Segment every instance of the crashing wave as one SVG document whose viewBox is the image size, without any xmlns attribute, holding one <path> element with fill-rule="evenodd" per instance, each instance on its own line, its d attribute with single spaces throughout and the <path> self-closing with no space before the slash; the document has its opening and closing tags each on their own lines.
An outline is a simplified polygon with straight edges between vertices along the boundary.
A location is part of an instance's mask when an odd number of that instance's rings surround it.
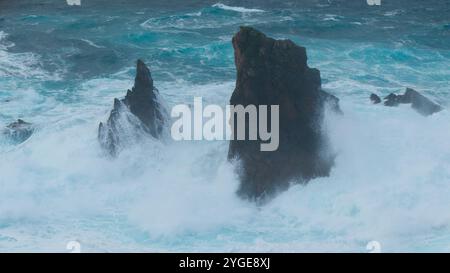
<svg viewBox="0 0 450 273">
<path fill-rule="evenodd" d="M 265 12 L 266 11 L 259 9 L 253 9 L 241 7 L 229 6 L 226 5 L 221 3 L 217 3 L 211 6 L 220 9 L 232 11 L 244 13 Z"/>
</svg>

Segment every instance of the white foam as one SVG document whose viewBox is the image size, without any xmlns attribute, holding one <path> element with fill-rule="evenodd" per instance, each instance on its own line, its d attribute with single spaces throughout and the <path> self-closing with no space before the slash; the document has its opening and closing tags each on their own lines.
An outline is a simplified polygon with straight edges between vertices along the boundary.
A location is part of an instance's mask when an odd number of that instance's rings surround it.
<svg viewBox="0 0 450 273">
<path fill-rule="evenodd" d="M 98 45 L 91 41 L 87 39 L 80 39 L 83 41 L 90 45 L 90 46 L 98 48 L 106 48 L 103 46 Z"/>
<path fill-rule="evenodd" d="M 257 13 L 266 12 L 263 10 L 259 9 L 247 8 L 235 6 L 229 6 L 221 3 L 217 3 L 211 6 L 213 7 L 220 8 L 220 9 L 233 11 L 243 13 Z"/>
<path fill-rule="evenodd" d="M 151 139 L 125 149 L 115 161 L 103 156 L 97 141 L 98 121 L 104 121 L 112 105 L 112 97 L 122 97 L 133 82 L 120 72 L 111 79 L 90 80 L 80 87 L 80 102 L 69 104 L 54 102 L 38 102 L 51 105 L 35 119 L 42 125 L 31 139 L 18 148 L 2 152 L 0 159 L 0 221 L 8 224 L 0 227 L 0 240 L 7 251 L 65 251 L 67 241 L 79 240 L 84 251 L 270 251 L 345 251 L 364 252 L 369 241 L 379 241 L 383 251 L 448 251 L 450 224 L 448 213 L 450 186 L 450 139 L 449 114 L 447 110 L 426 118 L 419 115 L 408 106 L 393 108 L 370 104 L 367 95 L 380 88 L 345 78 L 327 83 L 325 87 L 339 93 L 344 116 L 327 115 L 325 126 L 338 156 L 330 177 L 317 179 L 305 186 L 295 185 L 265 206 L 259 208 L 236 197 L 235 192 L 239 183 L 231 165 L 227 161 L 228 142 L 159 142 Z M 202 86 L 180 81 L 175 83 L 155 82 L 169 106 L 191 100 L 193 96 L 203 96 L 208 103 L 227 104 L 235 82 L 213 83 Z M 36 104 L 34 99 L 26 103 Z"/>
<path fill-rule="evenodd" d="M 52 75 L 43 69 L 40 62 L 40 56 L 36 54 L 28 52 L 22 53 L 14 53 L 8 52 L 8 49 L 14 46 L 14 43 L 7 41 L 7 33 L 0 31 L 0 76 L 5 77 L 10 77 L 12 76 L 21 78 L 54 79 L 58 79 L 58 76 L 56 74 Z"/>
</svg>

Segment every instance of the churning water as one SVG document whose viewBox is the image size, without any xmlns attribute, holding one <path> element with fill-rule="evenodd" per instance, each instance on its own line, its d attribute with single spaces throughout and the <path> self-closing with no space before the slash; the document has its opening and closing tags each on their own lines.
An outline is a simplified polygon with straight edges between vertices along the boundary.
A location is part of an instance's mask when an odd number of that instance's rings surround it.
<svg viewBox="0 0 450 273">
<path fill-rule="evenodd" d="M 222 1 L 125 1 L 83 0 L 81 6 L 68 6 L 63 0 L 17 1 L 0 0 L 0 123 L 3 127 L 19 117 L 38 126 L 32 137 L 22 144 L 12 144 L 0 136 L 0 251 L 66 251 L 67 241 L 78 240 L 84 251 L 344 251 L 365 252 L 367 242 L 374 240 L 380 242 L 383 251 L 450 251 L 450 113 L 446 110 L 423 118 L 409 107 L 390 108 L 372 105 L 367 97 L 373 92 L 383 96 L 410 86 L 447 108 L 450 101 L 450 1 L 382 1 L 382 6 L 368 6 L 365 0 L 341 1 Z M 231 38 L 240 25 L 250 25 L 276 38 L 288 38 L 307 48 L 309 66 L 320 69 L 324 89 L 340 98 L 343 116 L 327 115 L 325 125 L 338 156 L 330 177 L 312 180 L 307 186 L 295 185 L 261 208 L 234 195 L 239 183 L 227 158 L 228 145 L 226 141 L 175 142 L 168 138 L 162 141 L 149 139 L 125 150 L 114 160 L 104 156 L 97 140 L 98 123 L 107 119 L 114 97 L 123 97 L 133 83 L 135 60 L 140 57 L 150 66 L 156 86 L 169 107 L 181 103 L 191 103 L 194 96 L 202 96 L 205 103 L 227 104 L 234 88 L 235 70 Z"/>
</svg>

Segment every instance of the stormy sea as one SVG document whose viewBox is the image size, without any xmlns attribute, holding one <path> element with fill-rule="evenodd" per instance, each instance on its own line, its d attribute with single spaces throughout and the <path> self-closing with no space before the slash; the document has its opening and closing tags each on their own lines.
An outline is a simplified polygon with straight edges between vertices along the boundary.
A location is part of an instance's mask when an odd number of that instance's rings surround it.
<svg viewBox="0 0 450 273">
<path fill-rule="evenodd" d="M 450 4 L 449 0 L 382 0 L 380 5 L 369 5 L 367 0 L 305 0 L 301 1 L 249 0 L 164 0 L 81 0 L 80 5 L 70 5 L 64 0 L 0 0 L 0 252 L 69 252 L 74 243 L 86 252 L 369 252 L 374 244 L 383 252 L 450 252 L 450 124 Z M 169 135 L 159 139 L 148 136 L 125 148 L 115 157 L 107 156 L 98 141 L 99 123 L 108 119 L 115 98 L 122 98 L 133 85 L 136 72 L 136 60 L 141 59 L 148 65 L 156 87 L 167 109 L 179 104 L 192 104 L 194 97 L 202 97 L 204 104 L 228 105 L 236 83 L 236 68 L 232 39 L 241 26 L 250 26 L 276 39 L 288 39 L 306 48 L 309 66 L 320 70 L 323 91 L 338 97 L 342 114 L 327 112 L 322 123 L 336 156 L 329 175 L 312 179 L 307 183 L 295 183 L 262 205 L 236 195 L 240 181 L 232 162 L 227 159 L 229 141 L 174 141 Z M 391 93 L 402 94 L 406 87 L 412 88 L 442 107 L 441 111 L 424 116 L 407 104 L 391 107 L 373 103 L 369 98 L 373 92 L 382 99 Z M 19 119 L 34 127 L 28 136 L 12 136 L 1 131 Z"/>
</svg>

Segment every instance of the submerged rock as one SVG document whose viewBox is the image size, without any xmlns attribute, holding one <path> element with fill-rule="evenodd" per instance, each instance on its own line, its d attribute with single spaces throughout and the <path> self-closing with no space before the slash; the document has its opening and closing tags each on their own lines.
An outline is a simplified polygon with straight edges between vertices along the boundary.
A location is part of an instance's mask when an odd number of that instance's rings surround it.
<svg viewBox="0 0 450 273">
<path fill-rule="evenodd" d="M 287 188 L 292 179 L 304 182 L 316 177 L 328 176 L 334 163 L 334 155 L 328 152 L 328 140 L 321 127 L 325 106 L 329 105 L 331 109 L 340 112 L 339 101 L 336 97 L 322 90 L 320 73 L 318 69 L 308 67 L 306 49 L 288 40 L 275 40 L 250 27 L 241 27 L 240 31 L 232 39 L 234 50 L 237 73 L 236 86 L 230 100 L 230 105 L 279 105 L 279 146 L 276 151 L 260 151 L 261 138 L 255 141 L 249 141 L 231 140 L 229 148 L 229 159 L 239 159 L 241 165 L 238 170 L 241 183 L 238 192 L 241 196 L 253 199 L 263 199 L 272 195 L 276 192 Z"/>
<path fill-rule="evenodd" d="M 429 99 L 422 95 L 418 92 L 408 87 L 403 95 L 399 95 L 392 93 L 388 95 L 385 99 L 384 105 L 389 106 L 397 106 L 400 104 L 411 104 L 411 107 L 421 114 L 427 116 L 433 114 L 442 110 L 441 106 L 433 102 Z"/>
<path fill-rule="evenodd" d="M 98 138 L 102 146 L 113 156 L 117 154 L 121 146 L 127 142 L 131 141 L 141 133 L 148 134 L 155 138 L 159 138 L 162 132 L 165 119 L 164 117 L 163 110 L 158 98 L 158 91 L 154 86 L 150 71 L 143 61 L 139 60 L 137 62 L 136 74 L 134 86 L 131 90 L 128 90 L 124 100 L 114 99 L 114 106 L 106 123 L 100 123 L 99 126 Z"/>
<path fill-rule="evenodd" d="M 384 98 L 385 102 L 384 103 L 385 106 L 391 106 L 389 107 L 398 106 L 400 103 L 400 96 L 393 93 L 390 94 Z"/>
<path fill-rule="evenodd" d="M 373 93 L 370 95 L 370 99 L 373 104 L 377 104 L 381 103 L 381 98 L 377 95 Z"/>
<path fill-rule="evenodd" d="M 407 89 L 404 95 L 403 94 L 404 100 L 403 98 L 404 103 L 411 103 L 412 108 L 419 112 L 421 114 L 425 116 L 427 116 L 433 114 L 442 110 L 441 106 L 433 102 L 418 92 L 410 88 L 407 88 Z"/>
<path fill-rule="evenodd" d="M 21 143 L 28 139 L 33 134 L 34 130 L 34 128 L 32 124 L 24 121 L 21 119 L 19 119 L 15 122 L 11 123 L 8 125 L 6 127 L 3 131 L 3 135 L 7 137 L 11 142 L 16 143 L 16 144 Z"/>
</svg>

